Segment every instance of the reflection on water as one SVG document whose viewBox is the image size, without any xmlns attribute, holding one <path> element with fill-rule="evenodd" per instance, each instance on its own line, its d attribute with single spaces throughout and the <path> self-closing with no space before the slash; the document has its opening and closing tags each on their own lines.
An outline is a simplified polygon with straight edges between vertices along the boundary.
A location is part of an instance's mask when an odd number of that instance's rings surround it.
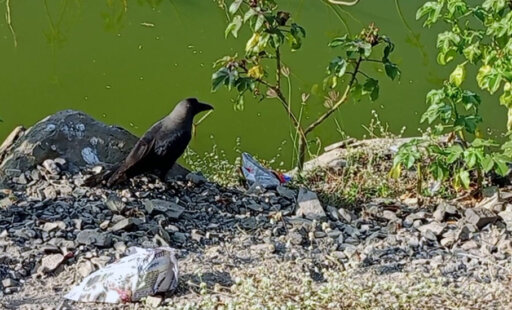
<svg viewBox="0 0 512 310">
<path fill-rule="evenodd" d="M 107 0 L 103 1 L 59 0 L 4 1 L 9 4 L 10 18 L 0 19 L 0 46 L 2 67 L 0 99 L 0 138 L 4 137 L 18 124 L 29 125 L 55 111 L 69 108 L 82 110 L 105 122 L 121 125 L 139 135 L 160 118 L 169 112 L 177 101 L 185 97 L 196 96 L 215 105 L 215 111 L 199 127 L 191 146 L 199 152 L 211 149 L 211 135 L 220 148 L 235 156 L 231 151 L 239 137 L 243 149 L 264 158 L 272 158 L 285 140 L 282 159 L 289 163 L 293 145 L 286 116 L 274 101 L 248 101 L 244 112 L 235 112 L 231 100 L 235 94 L 224 91 L 210 93 L 211 64 L 220 57 L 242 52 L 245 41 L 224 38 L 225 14 L 213 0 Z M 422 28 L 414 19 L 419 2 L 394 0 L 362 1 L 354 7 L 341 7 L 330 4 L 325 0 L 281 0 L 284 9 L 295 13 L 292 17 L 307 29 L 307 37 L 300 52 L 283 54 L 284 62 L 290 70 L 290 82 L 293 88 L 292 101 L 299 106 L 303 93 L 312 93 L 303 110 L 305 120 L 324 111 L 325 93 L 317 85 L 322 82 L 327 63 L 338 52 L 326 47 L 331 38 L 349 32 L 354 34 L 372 21 L 397 44 L 394 61 L 398 63 L 403 73 L 399 83 L 389 81 L 375 65 L 364 69 L 381 79 L 381 96 L 377 103 L 364 102 L 347 104 L 316 132 L 320 138 L 312 137 L 318 149 L 347 135 L 359 137 L 367 134 L 363 126 L 369 124 L 374 109 L 383 123 L 390 122 L 390 129 L 396 132 L 406 125 L 408 135 L 418 134 L 417 125 L 425 104 L 425 95 L 429 89 L 439 87 L 442 80 L 453 68 L 437 66 L 435 58 L 435 34 Z M 483 102 L 491 108 L 484 109 L 485 126 L 494 132 L 503 130 L 499 124 L 505 124 L 505 114 L 493 98 L 486 96 Z M 7 4 L 0 9 L 7 15 Z M 18 44 L 14 47 L 14 37 Z"/>
</svg>

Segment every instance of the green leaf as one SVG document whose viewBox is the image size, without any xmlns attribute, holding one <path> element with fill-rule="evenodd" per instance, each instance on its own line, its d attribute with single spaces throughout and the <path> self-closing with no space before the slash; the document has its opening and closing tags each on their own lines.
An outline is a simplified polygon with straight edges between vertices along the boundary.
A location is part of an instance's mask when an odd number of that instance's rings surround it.
<svg viewBox="0 0 512 310">
<path fill-rule="evenodd" d="M 468 189 L 470 185 L 470 175 L 468 171 L 464 170 L 463 170 L 458 173 L 458 178 L 460 182 L 461 185 L 466 189 Z"/>
<path fill-rule="evenodd" d="M 212 91 L 214 91 L 214 92 L 220 88 L 225 82 L 225 81 L 229 79 L 229 71 L 227 68 L 223 67 L 220 69 L 212 75 Z"/>
<path fill-rule="evenodd" d="M 499 154 L 495 154 L 493 157 L 493 159 L 496 165 L 495 169 L 496 173 L 497 173 L 502 176 L 506 176 L 509 172 L 508 162 L 509 162 L 508 158 L 507 158 L 504 156 Z"/>
<path fill-rule="evenodd" d="M 333 74 L 337 76 L 337 77 L 341 77 L 345 74 L 347 66 L 347 64 L 346 60 L 338 56 L 333 59 L 329 64 L 328 68 L 327 69 L 328 74 Z"/>
<path fill-rule="evenodd" d="M 370 94 L 370 98 L 373 102 L 374 101 L 377 99 L 378 99 L 379 93 L 379 87 L 378 80 L 370 78 L 368 78 L 363 86 L 363 95 L 366 94 Z"/>
<path fill-rule="evenodd" d="M 477 106 L 480 105 L 481 101 L 480 97 L 475 93 L 468 90 L 464 90 L 462 94 L 462 102 L 467 110 L 468 110 L 473 107 L 476 109 Z"/>
<path fill-rule="evenodd" d="M 445 1 L 438 2 L 434 1 L 430 1 L 428 2 L 427 2 L 421 7 L 418 10 L 416 14 L 416 19 L 418 20 L 424 16 L 426 16 L 427 17 L 423 25 L 424 26 L 430 26 L 438 21 L 439 17 L 441 16 L 441 12 L 444 2 Z"/>
<path fill-rule="evenodd" d="M 447 148 L 446 150 L 448 154 L 446 160 L 448 164 L 451 164 L 460 159 L 463 154 L 464 150 L 463 149 L 460 145 L 456 144 Z"/>
<path fill-rule="evenodd" d="M 265 21 L 265 16 L 262 14 L 260 14 L 256 20 L 256 22 L 254 26 L 254 31 L 258 31 L 261 28 Z"/>
<path fill-rule="evenodd" d="M 345 35 L 344 36 L 333 39 L 328 45 L 328 46 L 333 48 L 345 45 L 348 41 L 348 37 L 349 36 Z"/>
<path fill-rule="evenodd" d="M 502 10 L 505 6 L 506 4 L 506 0 L 486 0 L 482 5 L 483 8 L 489 11 L 489 10 L 493 12 L 497 13 Z"/>
<path fill-rule="evenodd" d="M 478 42 L 464 48 L 463 53 L 467 60 L 468 59 L 471 63 L 475 63 L 481 59 L 481 55 L 482 53 L 480 49 L 479 43 Z"/>
<path fill-rule="evenodd" d="M 233 15 L 234 14 L 239 10 L 240 6 L 243 2 L 243 0 L 236 0 L 230 5 L 229 9 L 229 13 Z"/>
<path fill-rule="evenodd" d="M 493 169 L 494 165 L 494 161 L 492 156 L 488 154 L 486 154 L 483 159 L 481 163 L 483 171 L 486 173 L 487 173 Z"/>
<path fill-rule="evenodd" d="M 458 87 L 462 84 L 466 77 L 466 73 L 465 64 L 466 64 L 464 61 L 464 63 L 457 65 L 457 66 L 453 72 L 450 75 L 449 79 L 450 83 L 451 83 Z"/>
<path fill-rule="evenodd" d="M 250 8 L 245 14 L 243 20 L 245 22 L 246 22 L 250 19 L 257 14 L 257 10 L 256 12 L 253 8 Z"/>
<path fill-rule="evenodd" d="M 226 28 L 225 33 L 225 35 L 226 39 L 228 35 L 231 34 L 237 39 L 238 33 L 242 25 L 242 17 L 238 15 L 234 17 L 232 21 Z"/>
<path fill-rule="evenodd" d="M 393 80 L 395 80 L 395 78 L 400 77 L 401 72 L 395 64 L 388 62 L 386 63 L 385 64 L 385 71 L 387 76 Z"/>
<path fill-rule="evenodd" d="M 229 70 L 228 68 L 224 67 L 215 72 L 212 76 L 212 91 L 214 92 L 219 89 L 222 85 L 226 85 L 230 89 L 232 88 L 231 87 L 235 85 L 235 83 L 238 78 L 238 71 L 234 70 Z"/>
</svg>

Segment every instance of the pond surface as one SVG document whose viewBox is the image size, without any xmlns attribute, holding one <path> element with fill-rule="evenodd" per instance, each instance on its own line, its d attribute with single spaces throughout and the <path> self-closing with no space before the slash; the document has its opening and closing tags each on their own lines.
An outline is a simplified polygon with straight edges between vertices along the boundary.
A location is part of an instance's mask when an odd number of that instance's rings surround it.
<svg viewBox="0 0 512 310">
<path fill-rule="evenodd" d="M 234 111 L 231 100 L 236 94 L 223 90 L 211 93 L 212 63 L 217 59 L 244 49 L 245 40 L 224 39 L 224 29 L 227 24 L 224 13 L 213 0 L 130 1 L 120 0 L 96 1 L 71 0 L 33 1 L 10 1 L 12 23 L 16 36 L 17 48 L 5 19 L 0 20 L 0 60 L 2 72 L 0 78 L 0 140 L 18 124 L 29 126 L 48 115 L 62 109 L 82 110 L 107 123 L 121 125 L 139 136 L 155 122 L 167 114 L 180 99 L 193 96 L 214 105 L 216 109 L 199 127 L 190 147 L 199 152 L 210 151 L 214 143 L 231 157 L 236 156 L 234 149 L 239 137 L 240 148 L 267 160 L 280 153 L 276 166 L 282 161 L 285 166 L 291 163 L 292 146 L 287 118 L 276 101 L 247 100 L 244 112 Z M 354 34 L 372 21 L 397 44 L 393 60 L 402 68 L 401 82 L 392 82 L 373 66 L 367 72 L 381 80 L 381 95 L 377 102 L 350 102 L 314 132 L 324 146 L 341 139 L 340 130 L 351 136 L 361 137 L 370 135 L 366 129 L 375 110 L 383 124 L 388 123 L 391 131 L 398 132 L 405 126 L 405 135 L 417 135 L 419 119 L 425 107 L 425 95 L 429 89 L 439 87 L 451 68 L 440 67 L 435 61 L 435 31 L 426 31 L 414 18 L 416 10 L 424 1 L 400 1 L 401 17 L 394 0 L 362 0 L 358 5 L 344 8 L 341 16 Z M 307 36 L 302 51 L 284 54 L 286 64 L 291 68 L 295 102 L 299 103 L 301 92 L 309 92 L 323 79 L 326 65 L 337 53 L 326 46 L 333 37 L 347 33 L 339 16 L 321 0 L 282 0 L 283 8 L 292 11 L 294 20 L 306 28 Z M 506 110 L 497 104 L 496 98 L 484 97 L 483 108 L 484 128 L 496 132 L 502 131 L 506 121 Z M 312 95 L 305 111 L 306 119 L 324 111 L 322 96 Z M 5 0 L 0 3 L 3 18 L 6 4 Z"/>
</svg>

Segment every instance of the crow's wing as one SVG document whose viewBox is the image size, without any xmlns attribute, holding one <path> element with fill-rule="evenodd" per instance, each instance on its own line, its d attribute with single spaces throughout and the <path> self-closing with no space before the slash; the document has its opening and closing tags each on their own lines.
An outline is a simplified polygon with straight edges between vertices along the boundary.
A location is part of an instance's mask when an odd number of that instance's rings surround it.
<svg viewBox="0 0 512 310">
<path fill-rule="evenodd" d="M 143 137 L 139 139 L 135 145 L 121 165 L 108 180 L 107 185 L 110 186 L 116 183 L 123 178 L 125 173 L 146 157 L 151 153 L 155 143 L 155 134 L 161 126 L 161 124 L 157 124 L 145 133 Z"/>
<path fill-rule="evenodd" d="M 155 141 L 154 147 L 154 151 L 157 155 L 170 158 L 174 158 L 176 159 L 181 156 L 190 141 L 191 137 L 190 131 L 184 130 L 178 130 L 171 133 L 167 133 L 167 137 L 161 137 Z"/>
</svg>

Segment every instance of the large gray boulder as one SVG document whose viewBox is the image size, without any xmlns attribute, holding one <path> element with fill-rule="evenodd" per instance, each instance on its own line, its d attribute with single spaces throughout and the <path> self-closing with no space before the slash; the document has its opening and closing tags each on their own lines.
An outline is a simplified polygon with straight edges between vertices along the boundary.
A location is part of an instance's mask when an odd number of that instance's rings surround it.
<svg viewBox="0 0 512 310">
<path fill-rule="evenodd" d="M 65 159 L 70 170 L 77 170 L 86 166 L 101 164 L 116 164 L 122 162 L 139 138 L 122 128 L 105 124 L 80 111 L 64 110 L 47 117 L 25 131 L 22 127 L 16 128 L 0 147 L 0 183 L 7 178 L 17 176 L 23 172 L 33 169 L 47 159 L 53 159 L 59 157 Z"/>
</svg>

